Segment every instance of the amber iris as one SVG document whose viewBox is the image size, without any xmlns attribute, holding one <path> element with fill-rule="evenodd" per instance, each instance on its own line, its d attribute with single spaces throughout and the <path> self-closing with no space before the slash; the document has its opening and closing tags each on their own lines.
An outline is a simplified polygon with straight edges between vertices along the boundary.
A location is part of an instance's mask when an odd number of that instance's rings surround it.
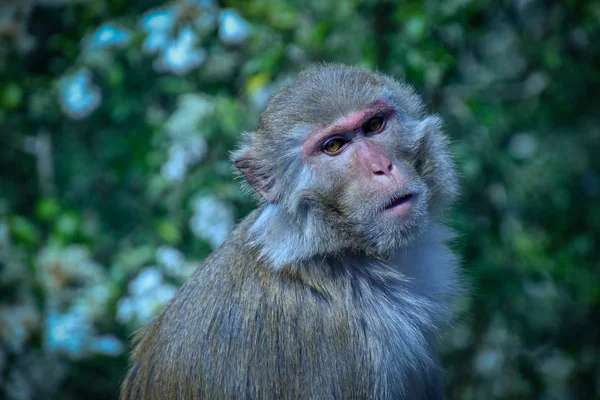
<svg viewBox="0 0 600 400">
<path fill-rule="evenodd" d="M 326 153 L 330 154 L 334 154 L 340 151 L 342 148 L 347 142 L 348 141 L 340 137 L 335 137 L 326 141 L 323 145 L 323 149 Z"/>
<path fill-rule="evenodd" d="M 373 133 L 378 131 L 382 128 L 384 121 L 383 117 L 378 116 L 370 119 L 363 125 L 363 131 L 366 133 Z"/>
</svg>

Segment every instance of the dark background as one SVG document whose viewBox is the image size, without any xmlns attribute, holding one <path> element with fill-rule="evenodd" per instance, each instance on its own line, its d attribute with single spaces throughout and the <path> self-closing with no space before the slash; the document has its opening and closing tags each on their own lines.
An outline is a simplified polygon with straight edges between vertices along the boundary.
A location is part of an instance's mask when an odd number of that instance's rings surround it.
<svg viewBox="0 0 600 400">
<path fill-rule="evenodd" d="M 127 336 L 159 311 L 186 277 L 254 205 L 233 180 L 227 156 L 244 130 L 253 129 L 265 100 L 279 85 L 312 62 L 338 61 L 384 71 L 415 85 L 431 111 L 443 115 L 462 178 L 463 196 L 449 217 L 460 236 L 454 246 L 462 256 L 472 295 L 459 304 L 466 311 L 441 341 L 450 399 L 591 399 L 600 397 L 600 201 L 600 3 L 596 1 L 488 0 L 415 1 L 353 0 L 321 1 L 221 1 L 191 0 L 168 3 L 150 0 L 70 1 L 0 1 L 0 399 L 114 399 L 127 364 Z"/>
</svg>

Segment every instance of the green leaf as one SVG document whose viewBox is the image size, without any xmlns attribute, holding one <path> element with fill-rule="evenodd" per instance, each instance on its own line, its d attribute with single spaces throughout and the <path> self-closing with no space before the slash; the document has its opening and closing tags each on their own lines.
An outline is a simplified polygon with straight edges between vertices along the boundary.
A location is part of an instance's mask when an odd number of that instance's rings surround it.
<svg viewBox="0 0 600 400">
<path fill-rule="evenodd" d="M 60 205 L 58 201 L 54 198 L 43 198 L 38 201 L 36 208 L 36 212 L 39 219 L 43 221 L 49 221 L 54 219 L 59 214 L 60 210 Z"/>
<path fill-rule="evenodd" d="M 177 244 L 181 240 L 181 236 L 179 230 L 176 225 L 171 222 L 167 220 L 160 220 L 157 224 L 156 230 L 159 236 L 165 241 L 171 244 Z"/>
<path fill-rule="evenodd" d="M 39 244 L 40 240 L 40 233 L 37 227 L 24 217 L 18 215 L 14 215 L 9 218 L 9 226 L 12 234 L 16 241 L 28 245 L 33 246 Z"/>
</svg>

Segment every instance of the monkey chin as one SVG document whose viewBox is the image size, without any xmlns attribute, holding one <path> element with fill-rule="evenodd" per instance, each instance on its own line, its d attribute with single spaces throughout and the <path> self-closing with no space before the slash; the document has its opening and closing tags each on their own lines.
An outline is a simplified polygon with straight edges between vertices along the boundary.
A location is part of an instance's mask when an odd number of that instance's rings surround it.
<svg viewBox="0 0 600 400">
<path fill-rule="evenodd" d="M 421 233 L 428 224 L 428 215 L 424 196 L 415 193 L 411 193 L 400 197 L 396 199 L 379 212 L 375 219 L 374 227 L 367 232 L 367 242 L 372 244 L 377 255 L 385 258 L 393 254 L 396 250 L 409 247 Z"/>
<path fill-rule="evenodd" d="M 369 253 L 378 258 L 389 259 L 397 250 L 410 247 L 429 224 L 429 218 L 426 211 L 417 202 L 383 210 L 371 220 L 371 228 L 364 232 L 364 239 L 365 250 Z"/>
</svg>

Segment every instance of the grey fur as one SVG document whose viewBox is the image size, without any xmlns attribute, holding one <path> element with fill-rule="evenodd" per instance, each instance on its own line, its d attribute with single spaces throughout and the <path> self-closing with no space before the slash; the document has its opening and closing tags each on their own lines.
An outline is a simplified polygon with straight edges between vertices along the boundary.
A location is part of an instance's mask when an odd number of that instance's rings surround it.
<svg viewBox="0 0 600 400">
<path fill-rule="evenodd" d="M 121 399 L 443 399 L 442 372 L 435 349 L 438 331 L 451 317 L 450 300 L 459 290 L 456 258 L 445 245 L 452 233 L 440 223 L 439 213 L 454 200 L 458 190 L 456 175 L 438 117 L 426 115 L 420 100 L 411 88 L 383 75 L 340 65 L 324 65 L 309 69 L 271 99 L 255 132 L 246 135 L 245 144 L 232 156 L 261 195 L 261 206 L 238 226 L 224 245 L 208 258 L 155 321 L 138 333 L 133 365 L 123 385 Z M 376 210 L 386 199 L 374 193 L 370 202 L 357 202 L 355 191 L 348 184 L 349 177 L 334 175 L 334 180 L 323 184 L 323 171 L 314 171 L 302 162 L 300 147 L 312 129 L 322 128 L 351 111 L 361 110 L 381 98 L 391 101 L 398 110 L 397 119 L 389 128 L 399 130 L 392 152 L 410 180 L 410 189 L 421 193 L 410 218 L 401 225 L 377 225 Z"/>
</svg>

